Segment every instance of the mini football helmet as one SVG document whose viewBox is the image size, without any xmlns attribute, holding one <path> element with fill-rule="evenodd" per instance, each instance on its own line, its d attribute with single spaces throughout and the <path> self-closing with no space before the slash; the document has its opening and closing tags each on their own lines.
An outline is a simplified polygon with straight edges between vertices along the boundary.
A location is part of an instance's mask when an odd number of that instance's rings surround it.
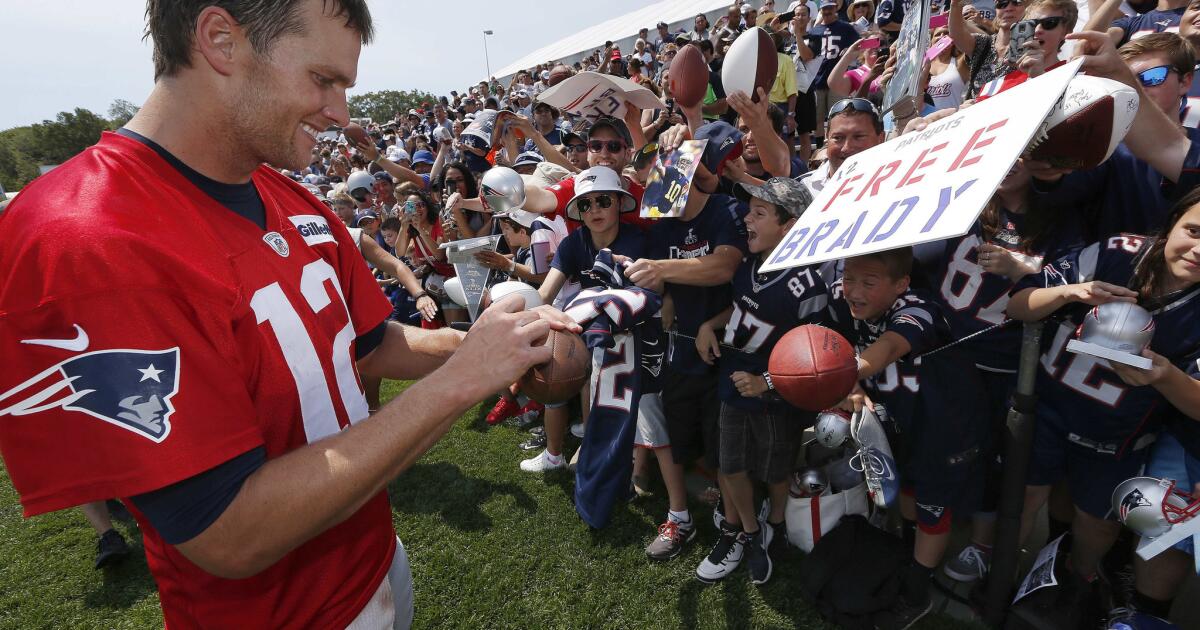
<svg viewBox="0 0 1200 630">
<path fill-rule="evenodd" d="M 348 176 L 346 183 L 346 192 L 352 196 L 355 196 L 356 191 L 362 190 L 366 194 L 370 194 L 374 192 L 374 178 L 371 174 L 364 171 L 355 171 Z"/>
<path fill-rule="evenodd" d="M 818 414 L 814 428 L 816 440 L 826 448 L 835 449 L 843 445 L 850 437 L 850 413 L 840 409 L 828 409 Z"/>
<path fill-rule="evenodd" d="M 480 184 L 480 195 L 485 205 L 494 213 L 504 213 L 524 205 L 526 199 L 523 179 L 515 170 L 505 167 L 495 167 L 487 171 L 482 178 Z"/>
<path fill-rule="evenodd" d="M 822 495 L 829 485 L 827 476 L 824 470 L 819 468 L 809 468 L 793 473 L 790 490 L 792 496 L 799 497 L 813 497 Z"/>
<path fill-rule="evenodd" d="M 1094 307 L 1088 312 L 1076 333 L 1080 341 L 1139 356 L 1149 345 L 1153 336 L 1155 325 L 1151 314 L 1139 305 L 1127 302 L 1108 302 Z"/>
<path fill-rule="evenodd" d="M 1190 495 L 1176 489 L 1174 480 L 1145 477 L 1135 477 L 1121 483 L 1114 490 L 1112 497 L 1112 507 L 1119 520 L 1133 531 L 1144 537 L 1155 538 L 1167 532 L 1173 525 L 1195 517 L 1200 511 L 1200 500 L 1193 500 Z"/>
</svg>

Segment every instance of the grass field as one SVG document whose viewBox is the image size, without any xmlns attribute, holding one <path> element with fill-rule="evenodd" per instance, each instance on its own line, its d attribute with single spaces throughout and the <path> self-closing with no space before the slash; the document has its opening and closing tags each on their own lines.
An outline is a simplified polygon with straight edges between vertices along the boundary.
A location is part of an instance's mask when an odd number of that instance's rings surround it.
<svg viewBox="0 0 1200 630">
<path fill-rule="evenodd" d="M 487 427 L 478 407 L 461 418 L 447 437 L 390 487 L 396 529 L 406 546 L 413 566 L 416 595 L 416 628 L 828 628 L 798 596 L 796 584 L 803 566 L 798 554 L 779 564 L 769 584 L 762 588 L 750 585 L 744 568 L 720 585 L 705 587 L 692 574 L 715 537 L 707 511 L 698 512 L 701 530 L 696 544 L 682 557 L 666 564 L 651 564 L 642 550 L 666 510 L 665 493 L 617 509 L 611 527 L 594 534 L 577 518 L 572 506 L 573 476 L 564 472 L 541 476 L 520 472 L 516 463 L 528 454 L 516 448 L 528 435 L 509 426 Z M 0 628 L 155 628 L 162 623 L 155 586 L 139 553 L 112 570 L 92 570 L 96 537 L 77 509 L 25 521 L 6 474 L 0 471 Z M 967 626 L 944 617 L 934 617 L 920 628 L 958 628 Z M 403 385 L 385 382 L 385 399 L 397 394 Z M 129 535 L 130 526 L 117 525 Z"/>
</svg>

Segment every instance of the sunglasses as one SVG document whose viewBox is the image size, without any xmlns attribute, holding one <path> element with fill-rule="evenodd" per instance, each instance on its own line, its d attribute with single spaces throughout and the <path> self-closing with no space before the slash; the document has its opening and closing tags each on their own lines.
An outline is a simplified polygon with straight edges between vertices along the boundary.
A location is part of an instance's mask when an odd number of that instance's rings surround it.
<svg viewBox="0 0 1200 630">
<path fill-rule="evenodd" d="M 1170 65 L 1164 65 L 1145 70 L 1137 74 L 1139 80 L 1144 87 L 1154 87 L 1163 84 L 1171 71 Z"/>
<path fill-rule="evenodd" d="M 1011 5 L 1019 7 L 1023 5 L 1023 0 L 997 0 L 995 3 L 995 9 L 1000 10 L 1006 8 Z"/>
<path fill-rule="evenodd" d="M 1064 18 L 1060 16 L 1055 16 L 1051 17 L 1046 17 L 1026 20 L 1036 26 L 1040 26 L 1044 30 L 1053 30 L 1063 23 Z"/>
<path fill-rule="evenodd" d="M 623 142 L 615 140 L 604 141 L 594 140 L 588 141 L 588 150 L 593 153 L 598 153 L 605 149 L 610 153 L 619 153 L 624 151 L 626 147 Z"/>
<path fill-rule="evenodd" d="M 444 181 L 444 185 L 447 187 L 457 186 L 464 181 L 462 178 L 445 178 Z"/>
<path fill-rule="evenodd" d="M 612 207 L 613 203 L 613 198 L 609 195 L 605 194 L 594 197 L 595 206 L 592 199 L 584 198 L 578 200 L 576 204 L 580 214 L 582 215 L 597 207 L 605 209 Z"/>
<path fill-rule="evenodd" d="M 848 98 L 837 102 L 831 108 L 825 120 L 830 119 L 839 114 L 851 109 L 859 112 L 868 113 L 874 116 L 876 120 L 881 120 L 882 116 L 877 107 L 869 100 L 862 98 Z"/>
<path fill-rule="evenodd" d="M 583 153 L 587 152 L 588 148 L 585 144 L 569 144 L 565 146 L 568 153 Z"/>
</svg>

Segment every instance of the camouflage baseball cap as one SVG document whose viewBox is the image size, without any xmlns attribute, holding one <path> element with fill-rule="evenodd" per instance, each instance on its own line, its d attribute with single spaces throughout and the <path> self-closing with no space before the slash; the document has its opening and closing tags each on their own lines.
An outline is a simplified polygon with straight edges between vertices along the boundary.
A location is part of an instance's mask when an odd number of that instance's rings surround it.
<svg viewBox="0 0 1200 630">
<path fill-rule="evenodd" d="M 751 196 L 785 209 L 794 217 L 800 217 L 812 202 L 813 198 L 809 190 L 803 184 L 796 180 L 783 177 L 772 177 L 759 186 L 742 183 L 737 190 L 739 199 L 747 200 Z"/>
</svg>

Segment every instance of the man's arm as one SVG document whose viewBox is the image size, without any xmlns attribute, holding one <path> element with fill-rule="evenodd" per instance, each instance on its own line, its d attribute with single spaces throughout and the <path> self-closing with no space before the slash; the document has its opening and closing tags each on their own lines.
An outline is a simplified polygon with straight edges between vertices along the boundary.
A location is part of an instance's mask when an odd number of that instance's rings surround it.
<svg viewBox="0 0 1200 630">
<path fill-rule="evenodd" d="M 1130 69 L 1119 57 L 1112 41 L 1106 34 L 1097 32 L 1080 32 L 1067 35 L 1068 39 L 1079 40 L 1084 61 L 1083 70 L 1092 75 L 1106 77 L 1129 85 L 1138 92 L 1141 105 L 1138 109 L 1133 125 L 1123 140 L 1134 155 L 1149 164 L 1170 181 L 1178 183 L 1185 159 L 1192 145 L 1177 120 L 1173 121 L 1149 99 L 1141 85 Z"/>
<path fill-rule="evenodd" d="M 428 330 L 389 321 L 380 345 L 357 362 L 359 372 L 366 376 L 399 380 L 409 380 L 423 378 L 444 364 L 462 343 L 464 333 L 448 328 Z"/>
<path fill-rule="evenodd" d="M 730 283 L 743 256 L 740 250 L 730 245 L 720 245 L 710 255 L 687 259 L 665 259 L 661 260 L 641 259 L 634 261 L 626 270 L 626 276 L 639 287 L 653 289 L 667 283 L 695 286 L 717 286 Z"/>
<path fill-rule="evenodd" d="M 753 134 L 763 168 L 772 175 L 780 177 L 789 177 L 791 169 L 790 154 L 785 140 L 773 130 L 768 113 L 769 101 L 766 93 L 759 87 L 759 100 L 756 104 L 745 92 L 734 92 L 728 96 L 730 104 L 742 117 Z"/>
<path fill-rule="evenodd" d="M 373 144 L 368 142 L 363 144 L 356 144 L 357 149 L 370 161 L 373 162 L 385 171 L 397 179 L 413 183 L 421 190 L 426 189 L 426 184 L 423 178 L 416 172 L 385 159 L 378 159 L 381 157 L 379 151 Z"/>
<path fill-rule="evenodd" d="M 351 516 L 442 437 L 462 413 L 480 399 L 516 380 L 527 368 L 551 358 L 549 349 L 536 344 L 551 328 L 550 317 L 562 328 L 566 317 L 548 308 L 520 312 L 518 299 L 500 301 L 481 316 L 457 352 L 428 378 L 418 381 L 373 416 L 334 435 L 268 461 L 247 478 L 234 499 L 216 521 L 196 537 L 175 547 L 189 560 L 213 575 L 230 579 L 249 577 L 265 570 L 295 548 Z"/>
</svg>

